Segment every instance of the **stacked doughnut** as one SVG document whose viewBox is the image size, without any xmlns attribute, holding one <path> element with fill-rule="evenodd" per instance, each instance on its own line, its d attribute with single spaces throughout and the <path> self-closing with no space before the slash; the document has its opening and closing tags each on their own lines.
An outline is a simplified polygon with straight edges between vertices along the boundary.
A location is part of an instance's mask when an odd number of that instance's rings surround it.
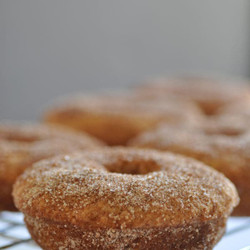
<svg viewBox="0 0 250 250">
<path fill-rule="evenodd" d="M 42 159 L 48 158 L 55 155 L 68 153 L 77 150 L 84 150 L 103 145 L 104 144 L 86 134 L 80 134 L 75 132 L 69 131 L 64 128 L 56 127 L 47 125 L 16 123 L 1 123 L 0 126 L 0 201 L 0 210 L 16 210 L 11 194 L 12 192 L 12 187 L 16 179 L 26 168 L 31 167 L 32 164 Z"/>
</svg>

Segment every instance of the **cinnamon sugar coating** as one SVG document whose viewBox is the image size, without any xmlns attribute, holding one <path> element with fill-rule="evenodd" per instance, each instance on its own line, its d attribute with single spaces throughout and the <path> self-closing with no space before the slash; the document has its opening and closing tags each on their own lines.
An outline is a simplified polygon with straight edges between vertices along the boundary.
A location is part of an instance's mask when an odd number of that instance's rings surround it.
<svg viewBox="0 0 250 250">
<path fill-rule="evenodd" d="M 197 125 L 198 131 L 203 132 L 208 135 L 210 134 L 213 135 L 235 136 L 240 136 L 249 132 L 250 124 L 250 115 L 249 117 L 242 115 L 236 115 L 225 114 L 221 115 L 212 116 L 208 119 L 205 119 Z"/>
<path fill-rule="evenodd" d="M 250 99 L 245 99 L 243 98 L 240 102 L 234 103 L 233 103 L 230 105 L 228 105 L 219 109 L 218 114 L 219 115 L 226 115 L 239 117 L 243 117 L 249 121 L 250 121 Z"/>
<path fill-rule="evenodd" d="M 151 249 L 211 249 L 223 234 L 226 220 L 238 202 L 238 196 L 234 185 L 221 174 L 199 162 L 192 159 L 168 153 L 161 153 L 156 151 L 128 148 L 108 148 L 101 150 L 96 150 L 58 157 L 38 162 L 19 177 L 15 184 L 13 193 L 16 206 L 24 213 L 27 225 L 34 239 L 45 249 Z M 178 241 L 176 237 L 180 237 Z"/>
<path fill-rule="evenodd" d="M 244 100 L 250 101 L 250 88 L 247 82 L 239 81 L 236 83 L 232 81 L 223 81 L 218 79 L 199 77 L 178 77 L 174 78 L 162 78 L 153 80 L 143 85 L 138 89 L 138 93 L 154 97 L 161 97 L 167 94 L 174 94 L 192 100 L 200 106 L 204 113 L 209 115 L 214 114 L 221 108 L 231 104 L 237 102 Z"/>
<path fill-rule="evenodd" d="M 110 145 L 125 145 L 127 141 L 136 135 L 146 130 L 151 129 L 161 122 L 163 121 L 171 124 L 184 123 L 197 123 L 202 115 L 200 111 L 193 103 L 175 98 L 173 97 L 163 101 L 152 100 L 148 100 L 134 96 L 79 96 L 65 101 L 50 109 L 45 115 L 45 121 L 51 123 L 63 125 L 77 130 L 84 131 L 104 141 Z"/>
<path fill-rule="evenodd" d="M 199 160 L 221 172 L 224 174 L 236 185 L 241 201 L 239 205 L 234 211 L 234 215 L 246 216 L 250 215 L 250 150 L 250 131 L 244 130 L 244 127 L 239 126 L 243 123 L 239 123 L 238 128 L 234 123 L 225 125 L 221 124 L 221 126 L 207 126 L 198 128 L 188 127 L 173 127 L 166 125 L 162 126 L 157 129 L 144 133 L 131 141 L 130 145 L 142 148 L 150 148 L 177 153 Z M 234 121 L 237 123 L 237 118 L 229 120 Z"/>
<path fill-rule="evenodd" d="M 68 153 L 76 150 L 93 148 L 104 144 L 89 136 L 73 132 L 59 127 L 34 124 L 3 123 L 0 124 L 0 190 L 1 188 L 0 197 L 0 210 L 16 210 L 11 196 L 12 190 L 12 186 L 19 175 L 27 168 L 31 166 L 34 162 L 60 154 Z"/>
</svg>

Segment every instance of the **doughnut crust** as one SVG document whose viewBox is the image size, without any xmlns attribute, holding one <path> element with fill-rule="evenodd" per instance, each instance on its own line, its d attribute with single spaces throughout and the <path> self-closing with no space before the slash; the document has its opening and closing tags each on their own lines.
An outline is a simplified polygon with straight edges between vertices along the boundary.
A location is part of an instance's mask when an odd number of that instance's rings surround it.
<svg viewBox="0 0 250 250">
<path fill-rule="evenodd" d="M 233 137 L 241 136 L 248 133 L 250 125 L 250 116 L 249 118 L 245 116 L 240 115 L 236 115 L 224 114 L 222 115 L 211 116 L 207 119 L 203 119 L 201 122 L 194 126 L 190 125 L 191 126 L 182 126 L 182 128 L 188 127 L 190 128 L 197 129 L 198 134 L 199 133 L 203 133 L 207 135 L 222 135 L 226 136 Z"/>
<path fill-rule="evenodd" d="M 196 123 L 201 117 L 201 112 L 193 103 L 175 98 L 169 98 L 166 100 L 160 102 L 155 100 L 143 100 L 143 98 L 128 96 L 115 97 L 113 96 L 80 96 L 80 97 L 70 99 L 59 104 L 45 114 L 45 121 L 66 126 L 77 130 L 84 131 L 104 141 L 109 145 L 125 145 L 129 139 L 146 130 L 151 129 L 161 122 L 163 121 L 170 124 L 185 123 Z"/>
<path fill-rule="evenodd" d="M 234 211 L 233 215 L 246 216 L 250 216 L 250 133 L 240 133 L 241 127 L 237 128 L 240 130 L 232 130 L 232 126 L 226 127 L 223 126 L 219 127 L 205 127 L 201 128 L 173 127 L 166 125 L 159 128 L 142 134 L 130 142 L 130 145 L 142 148 L 152 148 L 160 150 L 173 152 L 194 158 L 203 162 L 221 172 L 234 183 L 238 191 L 241 201 L 238 207 Z"/>
<path fill-rule="evenodd" d="M 222 115 L 227 115 L 232 116 L 244 118 L 249 120 L 247 121 L 250 121 L 250 101 L 249 99 L 245 100 L 243 99 L 242 101 L 235 103 L 230 104 L 232 105 L 228 105 L 219 109 L 218 114 L 219 115 L 224 116 Z"/>
<path fill-rule="evenodd" d="M 0 203 L 0 210 L 16 210 L 11 194 L 12 192 L 12 187 L 17 177 L 27 168 L 31 166 L 35 162 L 59 154 L 63 154 L 71 152 L 75 150 L 88 149 L 102 145 L 103 144 L 90 136 L 66 130 L 66 129 L 54 126 L 33 124 L 2 123 L 0 125 Z"/>
<path fill-rule="evenodd" d="M 223 81 L 216 79 L 211 78 L 193 77 L 178 77 L 174 78 L 164 78 L 153 80 L 143 85 L 138 89 L 138 93 L 154 97 L 161 97 L 167 94 L 174 94 L 192 100 L 199 105 L 205 114 L 209 115 L 216 114 L 218 110 L 230 104 L 244 100 L 250 101 L 250 88 L 246 82 L 242 81 L 236 83 L 229 81 Z"/>
<path fill-rule="evenodd" d="M 15 183 L 13 194 L 16 206 L 24 213 L 27 226 L 34 240 L 44 249 L 184 249 L 212 249 L 224 233 L 226 220 L 238 202 L 238 196 L 234 185 L 221 174 L 199 162 L 191 159 L 169 153 L 163 153 L 152 150 L 147 150 L 127 148 L 108 148 L 101 150 L 94 150 L 82 153 L 57 157 L 39 162 L 25 172 Z"/>
</svg>

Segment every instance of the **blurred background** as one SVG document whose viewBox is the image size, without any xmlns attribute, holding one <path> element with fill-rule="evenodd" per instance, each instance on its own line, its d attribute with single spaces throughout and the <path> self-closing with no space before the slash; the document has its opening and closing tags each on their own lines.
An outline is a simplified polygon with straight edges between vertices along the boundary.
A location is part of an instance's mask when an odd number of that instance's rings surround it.
<svg viewBox="0 0 250 250">
<path fill-rule="evenodd" d="M 207 74 L 227 76 L 250 77 L 250 0 L 212 0 L 208 1 L 192 0 L 187 1 L 147 0 L 105 0 L 87 1 L 77 0 L 72 1 L 62 0 L 0 0 L 0 117 L 8 119 L 35 119 L 39 117 L 42 109 L 56 97 L 74 92 L 94 91 L 124 88 L 135 85 L 148 78 L 163 75 L 175 75 L 179 73 Z"/>
</svg>

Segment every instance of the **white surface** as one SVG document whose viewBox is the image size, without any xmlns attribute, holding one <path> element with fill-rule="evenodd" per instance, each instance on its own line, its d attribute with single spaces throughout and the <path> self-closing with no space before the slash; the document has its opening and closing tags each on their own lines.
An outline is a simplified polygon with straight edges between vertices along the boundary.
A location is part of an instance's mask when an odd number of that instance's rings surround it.
<svg viewBox="0 0 250 250">
<path fill-rule="evenodd" d="M 239 218 L 234 217 L 229 219 L 227 227 L 227 231 L 223 238 L 222 239 L 217 245 L 214 249 L 215 250 L 237 250 L 241 249 L 245 247 L 250 247 L 250 217 L 240 218 Z M 242 230 L 238 229 L 242 228 Z M 240 230 L 237 232 L 235 231 Z"/>
<path fill-rule="evenodd" d="M 244 250 L 250 250 L 250 217 L 231 217 L 228 222 L 227 227 L 226 233 L 222 239 L 213 250 L 239 250 L 244 248 Z M 17 226 L 7 231 L 5 235 L 14 237 L 18 239 L 26 239 L 30 237 L 25 227 L 21 225 L 17 225 Z M 14 250 L 36 250 L 40 249 L 34 242 L 30 241 L 31 242 L 16 245 L 7 249 Z M 22 223 L 22 215 L 19 213 L 8 213 L 4 212 L 4 217 L 9 221 L 17 222 L 18 223 Z M 0 236 L 0 247 L 6 244 L 10 244 L 12 242 L 10 239 L 4 238 Z M 0 220 L 0 231 L 5 227 L 9 224 Z"/>
</svg>

